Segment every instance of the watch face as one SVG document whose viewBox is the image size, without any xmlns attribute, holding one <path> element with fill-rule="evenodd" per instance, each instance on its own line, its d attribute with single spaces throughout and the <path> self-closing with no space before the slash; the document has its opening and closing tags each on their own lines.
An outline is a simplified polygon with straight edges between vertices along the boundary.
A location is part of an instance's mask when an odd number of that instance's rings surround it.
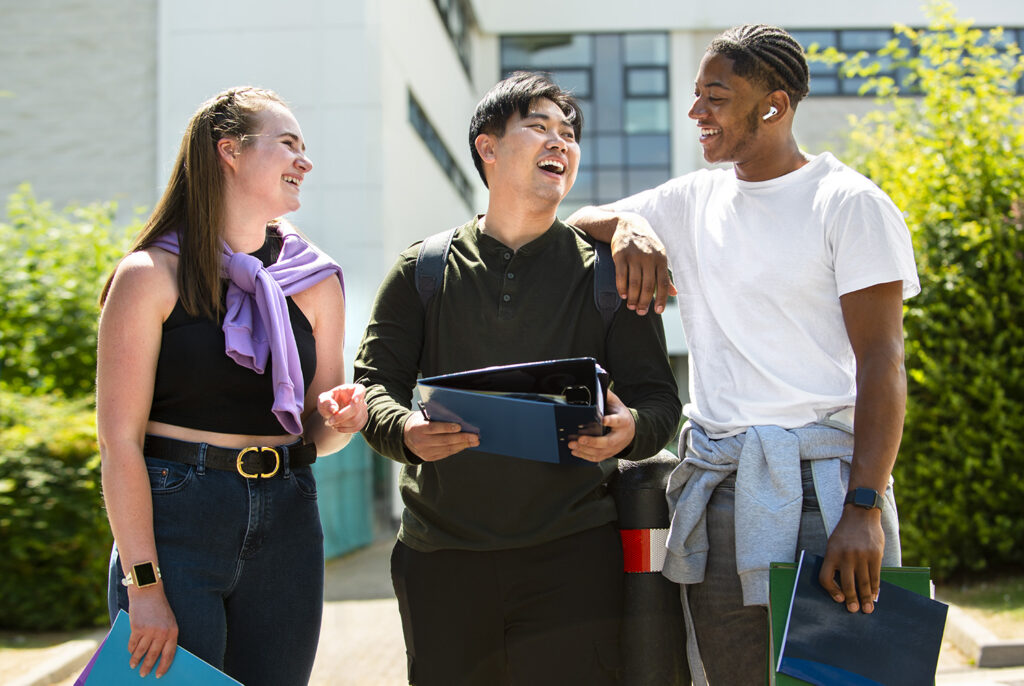
<svg viewBox="0 0 1024 686">
<path fill-rule="evenodd" d="M 878 495 L 874 490 L 867 488 L 856 488 L 852 493 L 852 504 L 859 507 L 869 509 L 874 508 L 879 506 L 877 502 Z"/>
<path fill-rule="evenodd" d="M 133 579 L 138 587 L 142 587 L 154 584 L 157 582 L 156 572 L 154 566 L 151 562 L 147 562 L 133 566 Z"/>
</svg>

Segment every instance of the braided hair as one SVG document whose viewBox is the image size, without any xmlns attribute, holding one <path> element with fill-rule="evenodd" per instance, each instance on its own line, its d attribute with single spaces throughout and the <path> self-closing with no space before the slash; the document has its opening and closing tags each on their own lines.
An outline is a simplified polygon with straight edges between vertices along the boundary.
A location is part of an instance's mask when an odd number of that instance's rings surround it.
<svg viewBox="0 0 1024 686">
<path fill-rule="evenodd" d="M 708 49 L 708 53 L 724 55 L 733 61 L 733 68 L 736 74 L 770 90 L 782 90 L 786 92 L 793 107 L 808 94 L 809 71 L 802 47 L 789 33 L 779 27 L 760 24 L 748 24 L 729 29 L 714 39 Z"/>
</svg>

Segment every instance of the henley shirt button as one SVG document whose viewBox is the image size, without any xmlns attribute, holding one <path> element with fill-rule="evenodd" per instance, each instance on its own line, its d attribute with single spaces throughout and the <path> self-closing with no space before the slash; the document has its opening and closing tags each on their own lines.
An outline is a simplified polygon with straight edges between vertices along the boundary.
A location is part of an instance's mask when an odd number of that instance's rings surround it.
<svg viewBox="0 0 1024 686">
<path fill-rule="evenodd" d="M 514 273 L 509 272 L 507 275 L 507 278 L 510 279 L 510 280 L 515 278 Z"/>
<path fill-rule="evenodd" d="M 511 299 L 511 296 L 508 294 L 504 294 L 502 298 L 504 302 L 508 303 Z"/>
<path fill-rule="evenodd" d="M 508 260 L 511 258 L 511 253 L 509 252 L 505 252 L 503 255 L 503 259 Z"/>
</svg>

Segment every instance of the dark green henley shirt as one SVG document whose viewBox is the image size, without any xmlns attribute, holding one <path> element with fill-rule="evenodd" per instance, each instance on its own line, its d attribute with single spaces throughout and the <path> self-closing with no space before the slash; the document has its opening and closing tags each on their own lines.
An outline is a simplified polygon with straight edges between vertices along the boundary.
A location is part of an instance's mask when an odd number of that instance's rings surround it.
<svg viewBox="0 0 1024 686">
<path fill-rule="evenodd" d="M 557 220 L 545 234 L 514 251 L 479 230 L 476 219 L 458 229 L 451 244 L 444 281 L 425 310 L 416 289 L 414 272 L 419 243 L 404 251 L 381 285 L 355 364 L 355 379 L 366 386 L 370 420 L 363 432 L 371 446 L 383 455 L 405 464 L 399 485 L 405 506 L 399 538 L 408 546 L 424 552 L 440 549 L 498 550 L 535 545 L 614 521 L 617 512 L 604 484 L 616 468 L 616 459 L 573 465 L 552 464 L 468 450 L 435 462 L 424 463 L 404 447 L 403 427 L 409 415 L 417 375 L 431 376 L 497 365 L 586 356 L 594 357 L 610 375 L 613 390 L 631 410 L 637 425 L 635 439 L 619 457 L 636 461 L 657 453 L 674 436 L 682 409 L 667 356 L 660 317 L 652 313 L 642 318 L 621 304 L 608 328 L 594 302 L 593 238 Z"/>
</svg>

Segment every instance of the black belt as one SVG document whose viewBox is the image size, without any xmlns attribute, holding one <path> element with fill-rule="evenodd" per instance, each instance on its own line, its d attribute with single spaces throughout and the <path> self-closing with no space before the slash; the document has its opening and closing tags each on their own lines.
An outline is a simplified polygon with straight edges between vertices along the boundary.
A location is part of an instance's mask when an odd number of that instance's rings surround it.
<svg viewBox="0 0 1024 686">
<path fill-rule="evenodd" d="M 301 444 L 301 440 L 292 444 L 276 446 L 253 446 L 237 449 L 184 441 L 147 434 L 144 441 L 143 452 L 145 456 L 198 466 L 201 449 L 205 445 L 204 465 L 208 468 L 236 472 L 246 478 L 270 478 L 278 473 L 282 465 L 282 456 L 286 455 L 289 468 L 293 469 L 308 466 L 315 462 L 317 454 L 315 443 Z"/>
</svg>

